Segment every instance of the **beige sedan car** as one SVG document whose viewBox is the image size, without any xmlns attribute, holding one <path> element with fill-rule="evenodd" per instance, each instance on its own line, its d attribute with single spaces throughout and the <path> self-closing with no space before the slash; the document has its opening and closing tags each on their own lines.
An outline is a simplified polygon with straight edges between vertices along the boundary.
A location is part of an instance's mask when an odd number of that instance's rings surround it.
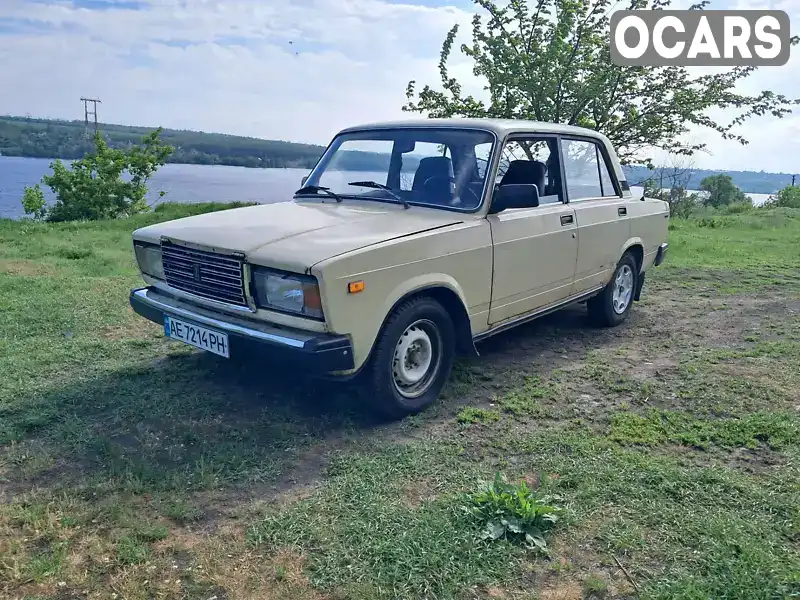
<svg viewBox="0 0 800 600">
<path fill-rule="evenodd" d="M 633 199 L 613 147 L 604 136 L 592 130 L 546 123 L 503 120 L 429 119 L 353 127 L 338 133 L 293 198 L 283 202 L 228 210 L 161 223 L 137 230 L 133 236 L 137 260 L 147 287 L 131 291 L 130 301 L 137 313 L 164 326 L 165 335 L 226 358 L 259 354 L 265 365 L 293 369 L 297 376 L 324 374 L 345 378 L 358 377 L 372 405 L 394 418 L 418 411 L 434 401 L 448 378 L 456 354 L 477 354 L 475 342 L 575 302 L 585 301 L 592 321 L 612 327 L 623 321 L 640 295 L 647 270 L 662 261 L 667 253 L 668 205 L 659 199 Z"/>
</svg>

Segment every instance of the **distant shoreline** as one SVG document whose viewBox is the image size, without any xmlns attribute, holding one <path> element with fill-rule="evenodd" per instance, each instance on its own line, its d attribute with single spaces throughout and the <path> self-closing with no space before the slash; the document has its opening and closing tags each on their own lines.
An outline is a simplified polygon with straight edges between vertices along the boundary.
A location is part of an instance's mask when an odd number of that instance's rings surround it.
<svg viewBox="0 0 800 600">
<path fill-rule="evenodd" d="M 303 166 L 290 165 L 250 164 L 238 163 L 234 161 L 229 162 L 222 160 L 211 162 L 184 160 L 176 160 L 168 159 L 165 164 L 178 164 L 208 166 L 240 167 L 250 169 L 282 169 L 313 168 L 313 164 L 307 167 Z M 10 154 L 0 153 L 0 158 L 12 158 L 37 159 L 51 161 L 57 160 L 68 161 L 72 161 L 77 160 L 82 157 L 70 156 L 46 156 L 22 154 Z"/>
<path fill-rule="evenodd" d="M 175 151 L 168 160 L 168 164 L 244 167 L 250 169 L 311 169 L 325 150 L 325 146 L 188 130 L 163 129 L 161 137 L 164 142 L 174 147 Z M 82 157 L 90 146 L 83 121 L 68 121 L 6 116 L 0 116 L 0 154 L 4 158 L 28 158 L 72 160 Z M 703 178 L 717 174 L 727 174 L 742 191 L 749 194 L 773 194 L 791 183 L 792 174 L 728 170 L 692 169 L 690 179 L 684 183 L 686 188 L 698 189 Z M 99 128 L 110 146 L 123 148 L 137 143 L 156 128 L 100 123 Z M 384 161 L 381 155 L 364 152 L 354 158 L 348 170 L 382 170 Z M 651 171 L 640 165 L 622 167 L 631 185 L 640 184 L 645 180 L 658 178 L 657 171 Z"/>
<path fill-rule="evenodd" d="M 232 164 L 192 162 L 167 160 L 165 164 L 175 164 L 188 165 L 207 166 L 212 167 L 216 166 L 233 167 L 239 167 L 247 169 L 264 170 L 274 170 L 301 169 L 305 167 L 283 166 L 255 166 Z M 10 155 L 0 154 L 0 159 L 11 158 L 48 161 L 60 160 L 66 162 L 71 162 L 79 159 L 71 157 L 55 156 L 50 157 L 40 156 L 14 155 Z M 314 167 L 308 167 L 309 170 Z"/>
<path fill-rule="evenodd" d="M 170 161 L 166 164 L 199 166 L 214 167 L 240 167 L 248 170 L 259 171 L 269 171 L 306 170 L 306 168 L 300 167 L 291 167 L 287 166 L 277 167 L 268 166 L 256 167 L 241 165 L 209 164 L 185 162 Z M 76 159 L 71 158 L 53 157 L 17 156 L 10 156 L 0 155 L 0 160 L 5 159 L 39 160 L 46 161 L 52 161 L 57 159 L 70 162 Z M 753 191 L 740 187 L 743 193 L 749 196 L 761 196 L 766 197 L 776 194 L 777 190 L 773 192 Z M 764 202 L 767 198 L 752 198 L 753 202 L 757 205 Z M 687 189 L 687 193 L 703 193 L 698 189 Z M 643 190 L 643 186 L 639 185 L 632 185 L 631 189 Z M 631 180 L 630 173 L 628 173 L 628 180 Z M 310 166 L 307 170 L 311 170 Z M 0 181 L 1 186 L 3 181 Z"/>
</svg>

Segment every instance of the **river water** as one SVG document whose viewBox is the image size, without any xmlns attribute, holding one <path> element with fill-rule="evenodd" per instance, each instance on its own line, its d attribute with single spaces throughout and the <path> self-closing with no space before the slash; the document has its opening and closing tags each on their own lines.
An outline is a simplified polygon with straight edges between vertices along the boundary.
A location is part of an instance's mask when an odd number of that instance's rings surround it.
<svg viewBox="0 0 800 600">
<path fill-rule="evenodd" d="M 234 201 L 268 203 L 291 199 L 292 192 L 300 187 L 302 177 L 308 174 L 307 169 L 264 169 L 224 166 L 191 165 L 187 164 L 167 164 L 160 169 L 149 183 L 149 200 L 157 203 L 160 191 L 167 192 L 163 200 L 192 203 L 216 201 L 221 202 Z M 20 201 L 25 187 L 40 182 L 43 175 L 50 172 L 51 159 L 16 157 L 0 157 L 0 218 L 18 218 L 24 215 Z M 749 194 L 756 205 L 762 203 L 770 196 L 766 194 Z M 48 200 L 52 200 L 52 196 L 47 186 L 41 186 Z M 642 188 L 633 187 L 632 191 L 636 197 L 642 194 Z"/>
<path fill-rule="evenodd" d="M 160 191 L 167 192 L 163 200 L 194 203 L 213 201 L 223 202 L 234 201 L 268 203 L 291 199 L 293 191 L 300 187 L 302 178 L 310 172 L 305 169 L 264 169 L 237 167 L 182 164 L 167 164 L 160 168 L 148 185 L 150 202 L 158 201 Z M 19 218 L 25 214 L 20 203 L 25 187 L 41 181 L 42 176 L 51 172 L 49 167 L 51 159 L 12 157 L 0 157 L 0 218 Z M 48 200 L 53 200 L 49 188 L 41 186 Z"/>
</svg>

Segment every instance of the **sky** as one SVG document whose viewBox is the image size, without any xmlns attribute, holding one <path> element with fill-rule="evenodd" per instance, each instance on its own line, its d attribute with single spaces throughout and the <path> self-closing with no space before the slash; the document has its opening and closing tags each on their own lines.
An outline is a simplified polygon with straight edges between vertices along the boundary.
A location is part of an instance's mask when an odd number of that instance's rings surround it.
<svg viewBox="0 0 800 600">
<path fill-rule="evenodd" d="M 470 0 L 0 0 L 0 114 L 72 119 L 83 117 L 82 95 L 101 99 L 97 116 L 103 122 L 170 127 L 324 144 L 340 129 L 359 123 L 414 117 L 402 111 L 408 80 L 437 85 L 439 52 L 446 33 L 457 22 L 468 36 L 474 7 Z M 750 122 L 739 130 L 751 143 L 747 146 L 722 140 L 714 132 L 692 133 L 693 138 L 707 141 L 711 152 L 696 156 L 693 163 L 699 168 L 800 172 L 800 105 L 792 116 L 779 120 L 767 115 Z M 785 67 L 763 68 L 747 81 L 747 91 L 769 89 L 793 98 L 800 98 L 800 45 Z M 800 22 L 800 0 L 713 2 L 708 8 L 772 8 L 785 10 L 793 22 Z M 473 76 L 470 62 L 454 51 L 451 73 L 463 81 L 465 92 L 481 95 L 483 83 Z"/>
</svg>

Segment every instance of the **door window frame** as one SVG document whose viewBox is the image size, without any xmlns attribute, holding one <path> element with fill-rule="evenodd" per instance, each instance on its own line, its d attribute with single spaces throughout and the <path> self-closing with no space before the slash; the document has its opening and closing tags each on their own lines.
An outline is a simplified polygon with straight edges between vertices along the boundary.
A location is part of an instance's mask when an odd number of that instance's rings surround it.
<svg viewBox="0 0 800 600">
<path fill-rule="evenodd" d="M 555 133 L 533 132 L 515 132 L 507 135 L 496 148 L 496 163 L 493 170 L 492 182 L 497 180 L 500 164 L 505 146 L 510 143 L 519 140 L 529 140 L 536 137 L 539 140 L 554 140 L 556 144 L 556 154 L 559 166 L 560 175 L 559 179 L 560 197 L 557 203 L 550 203 L 540 204 L 535 207 L 531 206 L 522 208 L 508 209 L 506 210 L 533 210 L 558 204 L 566 205 L 568 202 L 566 191 L 564 178 L 565 172 L 562 158 L 561 141 L 561 136 Z M 494 199 L 495 192 L 498 187 L 496 183 L 492 183 L 490 200 L 488 203 L 488 210 L 491 210 L 491 204 Z"/>
<path fill-rule="evenodd" d="M 560 162 L 562 174 L 562 186 L 566 203 L 588 200 L 593 200 L 613 198 L 622 198 L 623 196 L 620 184 L 615 171 L 611 167 L 610 157 L 604 144 L 595 138 L 589 136 L 571 135 L 559 135 L 559 148 Z M 573 200 L 569 199 L 564 163 L 564 150 L 561 141 L 576 141 L 594 144 L 598 157 L 602 156 L 612 184 L 614 188 L 615 194 L 611 195 L 592 196 Z M 598 179 L 602 194 L 603 190 L 602 177 L 599 170 L 599 161 L 598 164 Z"/>
</svg>

